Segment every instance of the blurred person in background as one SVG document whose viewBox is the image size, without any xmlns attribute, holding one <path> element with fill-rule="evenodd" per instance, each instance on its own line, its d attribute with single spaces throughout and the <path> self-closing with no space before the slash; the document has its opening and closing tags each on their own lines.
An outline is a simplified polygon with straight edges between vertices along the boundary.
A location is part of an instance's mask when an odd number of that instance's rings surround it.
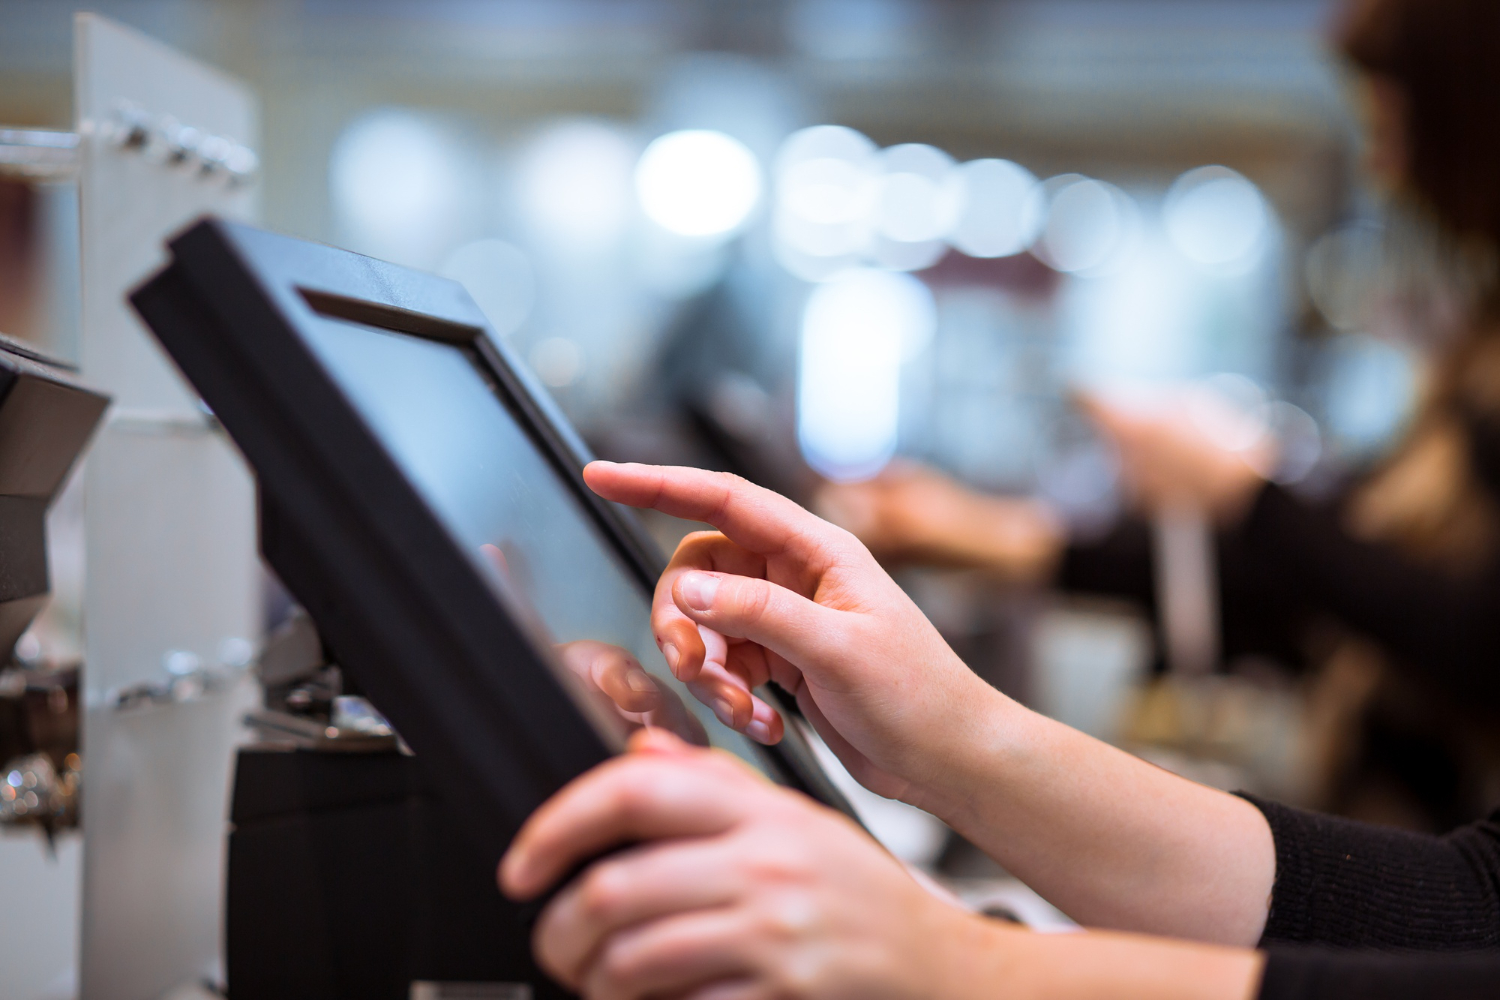
<svg viewBox="0 0 1500 1000">
<path fill-rule="evenodd" d="M 1459 322 L 1443 322 L 1435 308 L 1416 337 L 1430 355 L 1423 398 L 1404 438 L 1383 463 L 1327 505 L 1315 505 L 1270 482 L 1263 473 L 1275 457 L 1226 451 L 1184 412 L 1132 410 L 1086 396 L 1082 406 L 1116 447 L 1134 509 L 1148 518 L 1182 506 L 1200 511 L 1215 523 L 1224 660 L 1249 655 L 1320 668 L 1358 722 L 1329 767 L 1323 804 L 1340 812 L 1419 828 L 1446 829 L 1483 813 L 1500 792 L 1500 609 L 1500 224 L 1500 5 L 1490 0 L 1354 0 L 1339 23 L 1337 46 L 1355 70 L 1367 136 L 1365 167 L 1396 208 L 1435 230 L 1451 287 L 1465 288 Z M 828 486 L 818 499 L 818 511 L 851 530 L 884 559 L 986 567 L 1012 580 L 1131 598 L 1150 610 L 1155 606 L 1151 531 L 1144 520 L 1126 520 L 1101 541 L 1070 540 L 1060 518 L 1042 502 L 980 495 L 929 469 L 904 465 L 866 483 Z"/>
</svg>

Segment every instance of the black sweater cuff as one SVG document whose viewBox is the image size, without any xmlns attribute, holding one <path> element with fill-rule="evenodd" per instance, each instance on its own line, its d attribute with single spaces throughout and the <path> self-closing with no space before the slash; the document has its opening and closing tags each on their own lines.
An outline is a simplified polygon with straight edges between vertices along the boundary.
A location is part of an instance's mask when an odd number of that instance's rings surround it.
<svg viewBox="0 0 1500 1000">
<path fill-rule="evenodd" d="M 1269 950 L 1257 1000 L 1463 1000 L 1500 995 L 1500 954 L 1396 955 L 1351 952 L 1326 949 L 1277 947 Z"/>
<path fill-rule="evenodd" d="M 1276 876 L 1263 944 L 1300 943 L 1381 950 L 1466 951 L 1500 948 L 1500 828 L 1493 820 L 1471 825 L 1443 837 L 1417 834 L 1299 810 L 1245 795 L 1266 816 L 1275 842 Z"/>
</svg>

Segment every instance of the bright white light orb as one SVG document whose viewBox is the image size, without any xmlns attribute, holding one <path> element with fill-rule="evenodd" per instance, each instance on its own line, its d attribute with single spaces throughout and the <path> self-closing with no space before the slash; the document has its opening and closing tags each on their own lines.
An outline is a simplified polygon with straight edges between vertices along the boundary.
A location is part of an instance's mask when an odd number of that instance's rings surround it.
<svg viewBox="0 0 1500 1000">
<path fill-rule="evenodd" d="M 1192 262 L 1215 269 L 1239 269 L 1251 266 L 1261 257 L 1270 232 L 1270 212 L 1264 198 L 1254 184 L 1233 170 L 1222 166 L 1205 166 L 1187 172 L 1179 178 L 1168 192 L 1163 208 L 1163 218 L 1167 234 L 1176 248 Z"/>
<path fill-rule="evenodd" d="M 605 123 L 589 120 L 560 121 L 541 132 L 522 153 L 517 166 L 517 194 L 521 213 L 532 229 L 547 242 L 574 251 L 603 252 L 620 241 L 628 225 L 633 207 L 630 183 L 637 148 L 620 129 Z"/>
<path fill-rule="evenodd" d="M 1014 255 L 1028 249 L 1038 236 L 1045 220 L 1044 204 L 1037 194 L 1039 182 L 1028 170 L 1010 161 L 999 159 L 980 159 L 963 164 L 958 170 L 962 199 L 950 240 L 957 249 L 971 257 L 992 258 Z"/>
<path fill-rule="evenodd" d="M 819 125 L 801 129 L 788 136 L 782 143 L 775 157 L 773 171 L 779 184 L 787 171 L 804 162 L 821 159 L 832 159 L 858 165 L 868 161 L 878 151 L 875 143 L 857 130 L 840 125 Z"/>
<path fill-rule="evenodd" d="M 895 453 L 898 429 L 901 367 L 904 360 L 930 340 L 936 325 L 936 310 L 930 290 L 911 275 L 860 268 L 843 273 L 813 290 L 804 309 L 801 330 L 798 393 L 798 439 L 804 456 L 812 467 L 832 479 L 848 482 L 877 474 Z"/>
<path fill-rule="evenodd" d="M 948 235 L 955 221 L 961 196 L 953 161 L 946 153 L 929 145 L 912 143 L 894 146 L 882 152 L 880 159 L 884 171 L 879 181 L 876 203 L 876 228 L 886 238 L 900 242 L 915 243 L 938 240 Z"/>
<path fill-rule="evenodd" d="M 647 216 L 667 231 L 692 238 L 729 235 L 746 221 L 760 199 L 762 187 L 760 168 L 755 156 L 743 143 L 722 132 L 710 130 L 685 130 L 665 134 L 652 142 L 639 159 L 635 173 L 636 193 Z"/>
<path fill-rule="evenodd" d="M 784 140 L 774 160 L 775 205 L 772 226 L 777 256 L 793 273 L 811 280 L 822 280 L 847 268 L 871 241 L 870 225 L 878 192 L 879 165 L 876 145 L 865 135 L 844 126 L 822 125 L 797 130 Z"/>
<path fill-rule="evenodd" d="M 1100 181 L 1079 177 L 1053 185 L 1056 180 L 1047 182 L 1053 188 L 1047 207 L 1046 221 L 1040 237 L 1033 249 L 1042 260 L 1057 270 L 1070 273 L 1096 273 L 1108 267 L 1130 244 L 1136 225 L 1134 203 L 1118 188 Z"/>
<path fill-rule="evenodd" d="M 430 244 L 450 222 L 462 193 L 462 181 L 455 153 L 442 127 L 420 115 L 398 109 L 380 109 L 366 114 L 349 125 L 337 138 L 329 160 L 330 191 L 336 218 L 352 243 L 369 253 L 400 256 L 411 247 Z"/>
<path fill-rule="evenodd" d="M 451 254 L 440 270 L 441 274 L 461 283 L 487 318 L 495 333 L 503 337 L 512 333 L 525 322 L 533 306 L 536 282 L 534 270 L 526 254 L 510 243 L 497 239 L 483 239 L 463 246 Z"/>
</svg>

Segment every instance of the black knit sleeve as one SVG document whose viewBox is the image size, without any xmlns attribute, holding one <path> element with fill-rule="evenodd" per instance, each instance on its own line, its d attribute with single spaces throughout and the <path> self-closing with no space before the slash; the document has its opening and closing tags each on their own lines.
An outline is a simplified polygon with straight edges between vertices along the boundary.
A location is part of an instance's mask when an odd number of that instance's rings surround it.
<svg viewBox="0 0 1500 1000">
<path fill-rule="evenodd" d="M 1500 996 L 1500 954 L 1426 955 L 1388 955 L 1319 949 L 1277 947 L 1269 949 L 1258 998 L 1262 1000 L 1464 1000 Z"/>
<path fill-rule="evenodd" d="M 1417 834 L 1304 811 L 1245 796 L 1263 812 L 1272 830 L 1276 853 L 1276 879 L 1262 945 L 1301 943 L 1347 948 L 1464 951 L 1500 948 L 1500 814 L 1441 837 Z"/>
<path fill-rule="evenodd" d="M 1342 527 L 1333 511 L 1314 507 L 1271 484 L 1258 495 L 1239 533 L 1242 545 L 1258 564 L 1260 578 L 1276 580 L 1303 604 L 1325 610 L 1384 646 L 1406 669 L 1425 676 L 1456 696 L 1500 705 L 1500 625 L 1500 580 L 1494 572 L 1465 580 L 1411 561 L 1391 546 L 1357 540 Z"/>
</svg>

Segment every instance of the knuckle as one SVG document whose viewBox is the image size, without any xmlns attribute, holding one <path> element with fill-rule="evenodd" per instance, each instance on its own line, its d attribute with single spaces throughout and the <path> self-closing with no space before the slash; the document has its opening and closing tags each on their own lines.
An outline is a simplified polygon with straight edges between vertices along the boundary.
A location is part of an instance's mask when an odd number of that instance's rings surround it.
<svg viewBox="0 0 1500 1000">
<path fill-rule="evenodd" d="M 643 772 L 642 768 L 636 767 L 623 772 L 613 790 L 613 804 L 615 812 L 629 822 L 637 822 L 649 816 L 657 806 L 660 782 L 657 777 Z"/>
<path fill-rule="evenodd" d="M 752 623 L 758 622 L 765 618 L 771 607 L 771 590 L 769 585 L 762 582 L 747 582 L 738 586 L 735 603 L 740 616 L 746 621 Z"/>
<path fill-rule="evenodd" d="M 604 995 L 619 995 L 625 992 L 628 985 L 637 974 L 639 962 L 636 950 L 617 937 L 609 940 L 602 948 L 591 975 L 592 984 Z"/>
<path fill-rule="evenodd" d="M 607 924 L 628 896 L 627 879 L 617 863 L 603 862 L 594 866 L 585 877 L 580 887 L 577 905 L 579 913 L 585 921 L 595 924 Z"/>
</svg>

